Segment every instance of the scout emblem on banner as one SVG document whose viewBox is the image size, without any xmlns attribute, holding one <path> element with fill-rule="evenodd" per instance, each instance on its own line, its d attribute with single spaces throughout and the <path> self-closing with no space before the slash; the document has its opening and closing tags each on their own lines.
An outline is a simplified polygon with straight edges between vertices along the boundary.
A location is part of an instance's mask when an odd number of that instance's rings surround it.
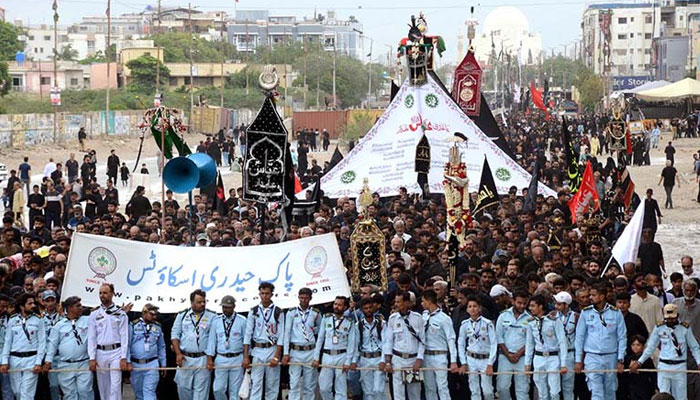
<svg viewBox="0 0 700 400">
<path fill-rule="evenodd" d="M 482 71 L 475 58 L 474 52 L 470 49 L 455 71 L 452 92 L 452 97 L 466 114 L 471 117 L 480 115 L 481 99 L 481 92 L 480 88 Z"/>
<path fill-rule="evenodd" d="M 446 235 L 447 249 L 449 256 L 449 270 L 448 283 L 454 285 L 456 281 L 456 275 L 457 257 L 460 249 L 464 246 L 466 239 L 466 232 L 471 222 L 471 218 L 469 210 L 469 198 L 468 185 L 469 181 L 466 172 L 466 166 L 461 160 L 461 153 L 456 142 L 449 150 L 449 161 L 445 167 L 444 178 L 443 182 L 447 214 L 447 224 Z M 455 133 L 455 136 L 465 141 L 466 137 L 460 133 Z"/>
<path fill-rule="evenodd" d="M 364 186 L 359 201 L 362 208 L 362 215 L 355 227 L 350 239 L 351 250 L 352 254 L 352 269 L 351 290 L 355 292 L 359 291 L 362 286 L 368 284 L 372 284 L 378 286 L 381 290 L 386 291 L 388 286 L 386 271 L 385 246 L 385 237 L 373 220 L 368 211 L 368 207 L 373 203 L 373 198 L 368 185 L 368 179 L 364 178 Z"/>
<path fill-rule="evenodd" d="M 279 202 L 284 201 L 285 173 L 285 163 L 287 148 L 287 131 L 275 107 L 274 98 L 276 94 L 274 90 L 275 85 L 266 83 L 274 81 L 275 72 L 267 66 L 260 78 L 261 87 L 267 91 L 265 100 L 257 116 L 246 132 L 246 151 L 243 172 L 244 200 L 260 202 Z"/>
</svg>

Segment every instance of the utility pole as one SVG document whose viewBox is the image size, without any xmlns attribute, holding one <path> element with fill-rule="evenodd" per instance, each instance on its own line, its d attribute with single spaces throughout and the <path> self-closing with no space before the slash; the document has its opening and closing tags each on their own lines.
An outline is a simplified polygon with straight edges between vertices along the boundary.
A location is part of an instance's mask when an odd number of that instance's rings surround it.
<svg viewBox="0 0 700 400">
<path fill-rule="evenodd" d="M 245 47 L 246 60 L 245 58 L 246 65 L 245 69 L 246 73 L 246 95 L 250 94 L 249 93 L 249 83 L 248 56 L 250 43 L 249 41 L 248 20 L 246 17 L 245 30 L 246 28 L 246 49 Z"/>
<path fill-rule="evenodd" d="M 107 0 L 107 28 L 106 45 L 107 77 L 106 101 L 105 116 L 105 135 L 107 135 L 109 130 L 109 121 L 110 99 L 110 88 L 111 84 L 110 79 L 110 50 L 111 22 L 111 0 Z"/>
<path fill-rule="evenodd" d="M 307 56 L 308 54 L 307 49 L 306 36 L 303 36 L 302 47 L 304 53 L 303 56 L 303 94 L 304 108 L 306 108 L 307 94 Z"/>
<path fill-rule="evenodd" d="M 336 106 L 336 65 L 337 43 L 337 31 L 336 31 L 334 36 L 333 51 L 333 60 L 332 83 L 332 106 L 334 110 Z"/>
<path fill-rule="evenodd" d="M 156 56 L 157 60 L 156 65 L 156 95 L 158 96 L 160 93 L 160 46 L 156 45 L 157 54 Z M 161 32 L 161 0 L 158 0 L 157 13 L 158 24 L 157 33 L 160 34 Z"/>
<path fill-rule="evenodd" d="M 368 81 L 368 88 L 367 105 L 367 109 L 371 109 L 371 103 L 372 81 L 372 55 L 373 41 L 370 37 L 370 51 L 368 57 L 369 55 L 368 76 L 369 74 Z"/>
<path fill-rule="evenodd" d="M 58 90 L 57 73 L 57 54 L 58 50 L 57 43 L 57 25 L 59 17 L 57 10 L 58 8 L 57 0 L 54 0 L 53 4 L 54 16 L 54 34 L 53 69 L 53 79 L 54 87 L 56 91 Z M 53 140 L 55 144 L 57 141 L 57 105 L 55 102 L 53 105 Z"/>
<path fill-rule="evenodd" d="M 220 105 L 222 109 L 224 106 L 224 88 L 225 84 L 224 65 L 226 56 L 225 53 L 226 48 L 226 44 L 224 36 L 225 25 L 225 21 L 223 12 L 221 12 L 221 41 L 222 47 L 221 56 L 221 75 L 220 98 Z"/>
<path fill-rule="evenodd" d="M 188 18 L 190 34 L 189 55 L 190 71 L 189 75 L 190 79 L 190 112 L 189 114 L 190 122 L 188 125 L 190 133 L 192 133 L 193 120 L 194 116 L 193 114 L 194 102 L 194 95 L 193 91 L 194 87 L 193 76 L 193 54 L 192 43 L 194 40 L 194 34 L 192 22 L 192 13 L 191 3 L 188 3 Z"/>
</svg>

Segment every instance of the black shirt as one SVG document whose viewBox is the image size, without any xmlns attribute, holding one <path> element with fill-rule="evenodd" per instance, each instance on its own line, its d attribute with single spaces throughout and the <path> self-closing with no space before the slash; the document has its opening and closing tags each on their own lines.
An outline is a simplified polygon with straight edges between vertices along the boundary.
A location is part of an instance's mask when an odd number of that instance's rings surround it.
<svg viewBox="0 0 700 400">
<path fill-rule="evenodd" d="M 646 274 L 649 273 L 659 276 L 661 276 L 660 262 L 663 261 L 663 254 L 661 246 L 655 242 L 651 242 L 649 243 L 641 243 L 638 252 L 638 256 L 641 260 L 641 272 Z"/>
<path fill-rule="evenodd" d="M 33 193 L 28 196 L 27 204 L 30 206 L 30 213 L 37 214 L 41 214 L 42 210 L 38 208 L 31 208 L 32 204 L 33 205 L 40 207 L 44 206 L 45 198 L 41 193 Z"/>
<path fill-rule="evenodd" d="M 669 186 L 674 186 L 675 184 L 675 180 L 677 172 L 677 171 L 674 167 L 670 166 L 671 167 L 665 167 L 662 171 L 661 175 L 663 178 L 663 185 L 664 187 Z"/>
</svg>

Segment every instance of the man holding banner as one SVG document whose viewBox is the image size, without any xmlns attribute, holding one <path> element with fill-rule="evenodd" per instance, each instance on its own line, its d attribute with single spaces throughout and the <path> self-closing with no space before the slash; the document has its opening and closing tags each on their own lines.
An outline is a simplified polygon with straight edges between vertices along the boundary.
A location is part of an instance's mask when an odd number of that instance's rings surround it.
<svg viewBox="0 0 700 400">
<path fill-rule="evenodd" d="M 190 294 L 191 307 L 179 313 L 174 322 L 171 336 L 172 346 L 175 353 L 178 367 L 206 367 L 207 358 L 206 353 L 211 326 L 216 314 L 206 309 L 206 293 L 199 288 Z M 175 382 L 178 386 L 178 393 L 180 400 L 208 400 L 211 372 L 205 368 L 194 370 L 187 370 L 179 369 L 175 376 Z"/>
</svg>

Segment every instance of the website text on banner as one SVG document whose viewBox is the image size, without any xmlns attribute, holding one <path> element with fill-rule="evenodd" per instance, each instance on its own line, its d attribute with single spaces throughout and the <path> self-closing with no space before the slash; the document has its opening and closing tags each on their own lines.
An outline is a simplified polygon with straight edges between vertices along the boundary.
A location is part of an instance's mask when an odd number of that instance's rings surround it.
<svg viewBox="0 0 700 400">
<path fill-rule="evenodd" d="M 331 233 L 273 245 L 217 248 L 201 247 L 181 247 L 137 242 L 78 233 L 74 235 L 61 295 L 62 299 L 72 296 L 81 296 L 84 306 L 96 306 L 100 304 L 98 293 L 100 285 L 107 282 L 115 285 L 115 302 L 119 304 L 132 302 L 136 311 L 147 303 L 156 304 L 163 313 L 176 313 L 189 306 L 189 294 L 196 289 L 207 291 L 207 307 L 218 310 L 218 303 L 223 296 L 232 294 L 236 299 L 236 311 L 245 312 L 259 303 L 258 286 L 263 280 L 273 283 L 276 288 L 273 300 L 280 308 L 296 307 L 298 289 L 308 287 L 314 292 L 312 304 L 332 302 L 337 295 L 350 296 L 350 291 L 335 236 Z"/>
</svg>

